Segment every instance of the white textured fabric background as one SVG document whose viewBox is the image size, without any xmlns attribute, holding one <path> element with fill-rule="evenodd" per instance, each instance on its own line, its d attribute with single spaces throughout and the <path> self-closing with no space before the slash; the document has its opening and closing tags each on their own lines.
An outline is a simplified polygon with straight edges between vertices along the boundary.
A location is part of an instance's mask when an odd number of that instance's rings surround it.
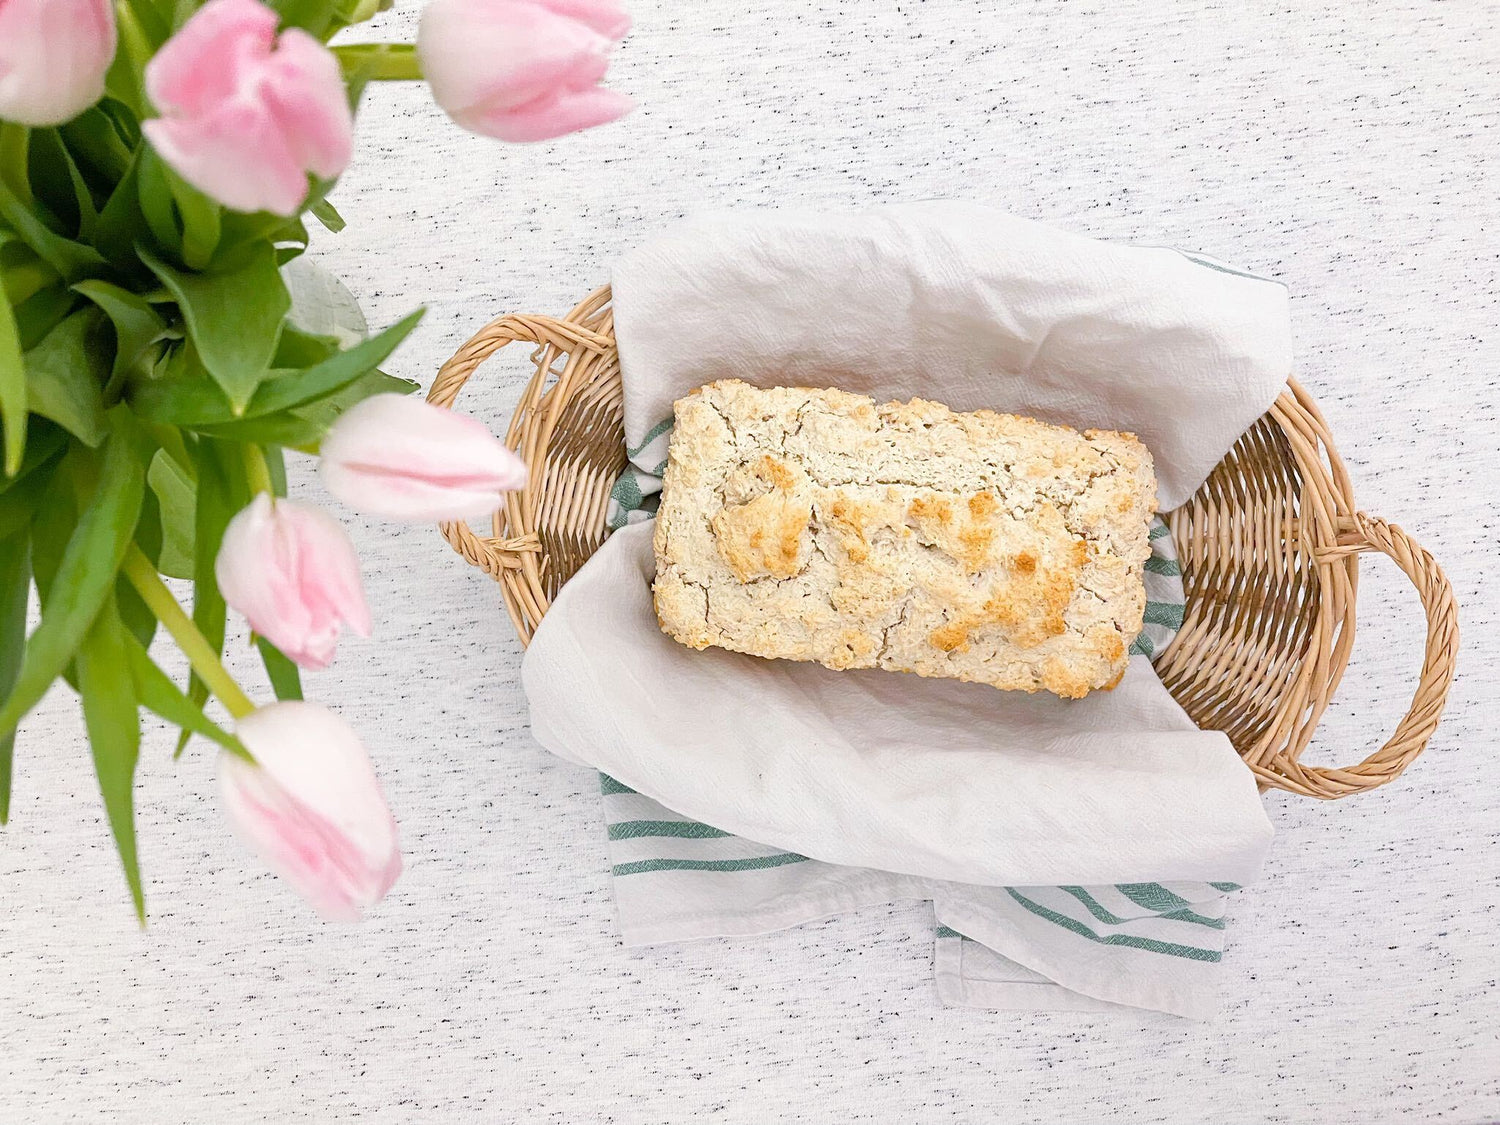
<svg viewBox="0 0 1500 1125">
<path fill-rule="evenodd" d="M 146 743 L 139 800 L 150 930 L 136 931 L 96 796 L 73 700 L 56 692 L 22 729 L 12 824 L 0 837 L 0 1120 L 48 1122 L 768 1121 L 1492 1121 L 1500 1118 L 1500 775 L 1496 770 L 1497 602 L 1500 203 L 1500 11 L 1494 3 L 977 3 L 904 0 L 635 0 L 636 27 L 612 74 L 643 106 L 628 122 L 553 145 L 510 149 L 451 128 L 417 89 L 375 88 L 362 117 L 356 163 L 335 196 L 350 228 L 318 242 L 322 259 L 347 278 L 378 326 L 424 300 L 432 311 L 394 368 L 422 380 L 487 317 L 504 310 L 562 311 L 606 276 L 608 261 L 666 221 L 699 208 L 957 197 L 991 202 L 1099 237 L 1195 247 L 1289 284 L 1301 375 L 1322 401 L 1366 508 L 1409 527 L 1446 564 L 1464 610 L 1465 654 L 1436 745 L 1387 790 L 1333 804 L 1269 795 L 1278 834 L 1265 880 L 1233 905 L 1223 1016 L 1204 1025 L 1133 1013 L 1027 1015 L 938 1009 L 932 980 L 929 909 L 896 905 L 760 938 L 625 952 L 616 938 L 594 773 L 552 760 L 528 737 L 514 642 L 490 584 L 426 529 L 358 528 L 379 632 L 309 684 L 365 731 L 401 821 L 409 867 L 391 896 L 362 928 L 321 925 L 224 832 L 201 744 L 174 766 L 165 730 Z M 1414 682 L 1419 612 L 1393 566 L 1366 564 L 1356 658 L 1314 752 L 1319 761 L 1353 761 L 1390 732 Z M 464 403 L 500 426 L 524 376 L 520 356 L 490 365 Z M 255 679 L 241 641 L 234 664 Z"/>
</svg>

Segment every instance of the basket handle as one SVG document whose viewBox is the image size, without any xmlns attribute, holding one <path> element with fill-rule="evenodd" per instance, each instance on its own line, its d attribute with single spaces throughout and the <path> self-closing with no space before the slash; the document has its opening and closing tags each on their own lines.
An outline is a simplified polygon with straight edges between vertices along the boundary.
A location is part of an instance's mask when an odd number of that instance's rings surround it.
<svg viewBox="0 0 1500 1125">
<path fill-rule="evenodd" d="M 1426 614 L 1427 628 L 1423 663 L 1413 701 L 1391 738 L 1357 766 L 1340 769 L 1298 765 L 1294 768 L 1334 783 L 1362 789 L 1394 779 L 1424 748 L 1437 726 L 1455 670 L 1459 638 L 1457 610 L 1450 582 L 1434 558 L 1398 526 L 1358 511 L 1353 517 L 1340 518 L 1337 544 L 1316 553 L 1319 563 L 1334 563 L 1357 553 L 1374 550 L 1389 556 L 1414 584 Z"/>
</svg>

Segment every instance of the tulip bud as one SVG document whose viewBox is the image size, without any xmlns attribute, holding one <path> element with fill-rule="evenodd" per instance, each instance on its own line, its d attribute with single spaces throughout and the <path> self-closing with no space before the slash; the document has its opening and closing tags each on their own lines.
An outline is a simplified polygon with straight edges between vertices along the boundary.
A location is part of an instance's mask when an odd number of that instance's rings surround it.
<svg viewBox="0 0 1500 1125">
<path fill-rule="evenodd" d="M 315 507 L 260 493 L 228 523 L 215 564 L 215 576 L 226 602 L 246 617 L 251 627 L 298 664 L 314 669 L 326 667 L 333 659 L 341 626 L 346 625 L 362 637 L 371 633 L 371 617 L 362 591 L 356 551 L 346 532 L 330 515 Z"/>
<path fill-rule="evenodd" d="M 527 142 L 548 139 L 615 120 L 631 110 L 633 103 L 626 95 L 600 87 L 611 51 L 629 28 L 629 17 L 615 0 L 433 0 L 424 9 L 417 44 L 419 57 L 435 101 L 463 128 L 506 141 Z"/>
<path fill-rule="evenodd" d="M 30 126 L 50 126 L 70 120 L 98 101 L 103 96 L 105 76 L 116 50 L 116 25 L 110 0 L 0 0 L 0 118 Z"/>
<path fill-rule="evenodd" d="M 262 707 L 239 721 L 236 734 L 255 759 L 254 764 L 226 751 L 219 758 L 221 789 L 228 817 L 245 842 L 327 920 L 359 921 L 364 910 L 381 900 L 402 870 L 395 824 L 365 750 L 354 730 L 332 712 L 314 702 L 286 701 Z"/>
<path fill-rule="evenodd" d="M 316 38 L 295 27 L 277 36 L 277 12 L 256 0 L 208 0 L 154 56 L 144 72 L 148 94 L 163 116 L 144 122 L 142 128 L 154 148 L 184 180 L 227 207 L 246 212 L 263 210 L 286 216 L 296 215 L 308 193 L 308 173 L 329 180 L 343 172 L 352 153 L 352 116 L 338 61 Z"/>
<path fill-rule="evenodd" d="M 328 491 L 354 510 L 393 519 L 421 522 L 458 520 L 489 514 L 500 507 L 503 493 L 525 486 L 526 464 L 477 421 L 414 398 L 384 393 L 367 398 L 344 413 L 329 430 L 321 445 L 321 472 Z"/>
</svg>

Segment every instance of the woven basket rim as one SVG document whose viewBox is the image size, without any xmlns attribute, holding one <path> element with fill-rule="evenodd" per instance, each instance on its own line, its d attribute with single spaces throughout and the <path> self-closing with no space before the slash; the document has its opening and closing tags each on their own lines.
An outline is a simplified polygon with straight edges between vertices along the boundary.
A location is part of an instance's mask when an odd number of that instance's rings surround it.
<svg viewBox="0 0 1500 1125">
<path fill-rule="evenodd" d="M 1182 629 L 1155 664 L 1163 682 L 1200 727 L 1225 731 L 1262 786 L 1327 800 L 1386 785 L 1424 750 L 1437 726 L 1453 676 L 1458 648 L 1457 610 L 1450 584 L 1437 562 L 1400 527 L 1357 510 L 1350 479 L 1315 400 L 1294 378 L 1269 411 L 1252 427 L 1188 503 L 1165 515 L 1181 559 L 1188 602 Z M 456 552 L 499 582 L 504 606 L 523 644 L 528 643 L 557 589 L 604 540 L 608 495 L 625 463 L 621 386 L 609 286 L 598 288 L 563 317 L 507 314 L 477 331 L 440 369 L 428 394 L 429 402 L 451 408 L 466 380 L 493 353 L 514 341 L 532 345 L 533 373 L 513 414 L 505 440 L 528 464 L 531 480 L 496 512 L 488 537 L 459 522 L 439 526 Z M 1412 704 L 1387 742 L 1356 765 L 1337 769 L 1300 762 L 1347 666 L 1354 638 L 1359 555 L 1370 550 L 1389 556 L 1414 584 L 1428 621 L 1422 665 Z"/>
</svg>

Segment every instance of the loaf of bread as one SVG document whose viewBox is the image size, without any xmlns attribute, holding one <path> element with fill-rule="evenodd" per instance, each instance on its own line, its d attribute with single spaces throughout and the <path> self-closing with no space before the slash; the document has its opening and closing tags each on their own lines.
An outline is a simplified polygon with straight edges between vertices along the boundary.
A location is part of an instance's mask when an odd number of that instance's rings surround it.
<svg viewBox="0 0 1500 1125">
<path fill-rule="evenodd" d="M 886 403 L 832 389 L 754 388 L 737 380 L 709 384 L 678 401 L 655 536 L 655 607 L 664 632 L 697 649 L 714 646 L 762 657 L 816 662 L 835 669 L 880 668 L 1075 698 L 1118 683 L 1143 620 L 1150 520 L 1156 506 L 1151 454 L 1132 434 L 1067 428 L 989 411 L 959 413 L 933 402 Z"/>
</svg>

